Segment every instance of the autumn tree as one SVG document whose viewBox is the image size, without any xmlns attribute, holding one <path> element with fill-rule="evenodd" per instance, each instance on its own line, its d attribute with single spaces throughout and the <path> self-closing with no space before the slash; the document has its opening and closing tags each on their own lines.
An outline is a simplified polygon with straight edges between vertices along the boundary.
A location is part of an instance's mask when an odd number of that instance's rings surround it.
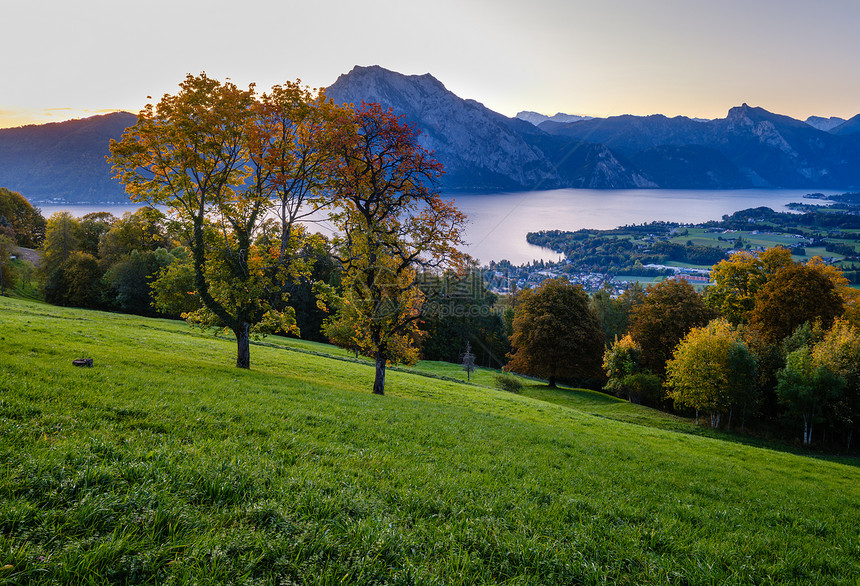
<svg viewBox="0 0 860 586">
<path fill-rule="evenodd" d="M 722 415 L 732 413 L 734 407 L 749 404 L 754 391 L 755 377 L 755 361 L 738 332 L 724 319 L 718 319 L 701 328 L 693 328 L 678 345 L 666 368 L 667 376 L 667 385 L 670 389 L 669 396 L 677 404 L 710 414 L 711 427 L 719 427 Z"/>
<path fill-rule="evenodd" d="M 753 297 L 754 305 L 749 314 L 749 325 L 759 331 L 764 342 L 774 344 L 787 337 L 798 327 L 805 323 L 820 319 L 824 328 L 828 328 L 836 317 L 840 316 L 844 311 L 844 302 L 832 278 L 820 266 L 791 263 L 780 269 L 762 285 Z"/>
<path fill-rule="evenodd" d="M 460 266 L 463 256 L 458 250 L 465 217 L 452 203 L 441 199 L 435 187 L 442 170 L 441 165 L 418 142 L 418 131 L 376 104 L 362 104 L 358 109 L 339 111 L 332 144 L 333 157 L 327 167 L 334 204 L 331 219 L 339 234 L 334 243 L 335 255 L 343 267 L 343 292 L 337 315 L 329 322 L 341 330 L 354 331 L 353 339 L 362 352 L 374 357 L 376 368 L 373 393 L 384 394 L 386 364 L 390 361 L 411 360 L 415 357 L 414 342 L 424 302 L 418 279 L 421 271 Z"/>
<path fill-rule="evenodd" d="M 735 326 L 747 322 L 755 304 L 754 297 L 763 284 L 781 269 L 793 263 L 790 250 L 780 247 L 772 247 L 760 253 L 741 251 L 733 253 L 729 259 L 721 261 L 712 268 L 710 277 L 713 282 L 706 290 L 705 301 L 708 306 Z"/>
<path fill-rule="evenodd" d="M 827 263 L 819 256 L 815 256 L 806 263 L 807 266 L 819 272 L 830 280 L 834 285 L 835 290 L 841 298 L 843 302 L 843 311 L 841 317 L 856 328 L 860 327 L 860 290 L 851 287 L 849 280 L 838 267 Z"/>
<path fill-rule="evenodd" d="M 327 98 L 322 90 L 315 91 L 298 81 L 276 86 L 262 95 L 255 106 L 256 121 L 248 127 L 250 148 L 256 168 L 260 170 L 257 179 L 268 196 L 274 203 L 274 210 L 279 220 L 279 254 L 282 259 L 295 252 L 291 248 L 293 233 L 300 221 L 311 217 L 329 202 L 327 197 L 328 166 L 333 155 L 334 123 L 343 120 L 343 108 L 336 106 Z"/>
<path fill-rule="evenodd" d="M 608 380 L 603 389 L 619 397 L 624 397 L 633 403 L 654 403 L 658 401 L 661 383 L 659 377 L 641 368 L 641 359 L 642 349 L 629 334 L 616 341 L 604 352 L 603 361 L 603 367 Z"/>
<path fill-rule="evenodd" d="M 704 326 L 710 320 L 712 313 L 704 304 L 702 298 L 686 280 L 667 279 L 647 288 L 643 301 L 634 307 L 631 314 L 630 335 L 642 348 L 642 367 L 660 376 L 665 372 L 666 361 L 671 357 L 675 347 L 692 328 Z"/>
<path fill-rule="evenodd" d="M 164 95 L 156 106 L 149 104 L 139 114 L 137 124 L 126 131 L 119 142 L 111 141 L 111 161 L 117 178 L 122 182 L 133 201 L 167 205 L 173 217 L 189 226 L 197 292 L 208 310 L 236 335 L 237 343 L 237 367 L 250 367 L 249 335 L 251 326 L 260 320 L 263 308 L 256 300 L 243 299 L 236 306 L 216 297 L 213 280 L 226 275 L 230 286 L 244 287 L 252 278 L 247 263 L 254 231 L 262 220 L 267 204 L 264 197 L 245 188 L 253 180 L 247 167 L 249 159 L 244 131 L 252 116 L 253 89 L 241 90 L 231 83 L 221 83 L 202 74 L 198 77 L 188 75 L 176 95 Z"/>
<path fill-rule="evenodd" d="M 260 246 L 256 241 L 273 199 L 280 198 L 288 188 L 285 167 L 294 160 L 287 152 L 293 145 L 289 133 L 274 134 L 271 110 L 265 107 L 266 98 L 258 101 L 253 84 L 246 91 L 203 75 L 188 75 L 176 95 L 165 95 L 157 105 L 149 104 L 139 115 L 137 124 L 126 131 L 121 140 L 110 143 L 113 169 L 134 201 L 168 206 L 172 220 L 177 220 L 188 234 L 194 274 L 195 293 L 204 307 L 188 315 L 192 322 L 221 325 L 232 331 L 237 341 L 237 367 L 250 367 L 250 336 L 252 329 L 292 329 L 292 310 L 283 306 L 284 285 L 291 276 L 290 252 L 297 242 L 289 236 L 276 246 Z M 285 226 L 280 232 L 291 234 Z"/>
<path fill-rule="evenodd" d="M 506 370 L 547 378 L 550 387 L 555 387 L 558 379 L 587 378 L 599 373 L 604 347 L 603 333 L 598 320 L 589 305 L 589 298 L 580 285 L 574 285 L 562 278 L 546 280 L 534 290 L 525 290 L 519 293 L 513 325 L 512 350 Z"/>
</svg>

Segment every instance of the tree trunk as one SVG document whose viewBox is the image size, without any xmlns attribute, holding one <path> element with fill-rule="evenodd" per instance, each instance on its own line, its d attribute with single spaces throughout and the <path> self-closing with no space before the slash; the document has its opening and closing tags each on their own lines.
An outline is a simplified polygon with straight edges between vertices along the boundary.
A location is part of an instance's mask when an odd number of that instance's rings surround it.
<svg viewBox="0 0 860 586">
<path fill-rule="evenodd" d="M 375 394 L 384 395 L 386 363 L 386 356 L 381 352 L 377 352 L 375 356 L 376 369 L 375 370 L 375 378 L 373 388 L 373 393 Z"/>
<path fill-rule="evenodd" d="M 240 368 L 250 369 L 250 339 L 249 335 L 250 325 L 248 322 L 240 322 L 240 325 L 238 329 L 234 331 L 237 341 L 237 357 L 236 366 Z"/>
<path fill-rule="evenodd" d="M 552 388 L 556 388 L 556 377 L 552 374 L 549 378 L 548 382 L 548 386 Z"/>
</svg>

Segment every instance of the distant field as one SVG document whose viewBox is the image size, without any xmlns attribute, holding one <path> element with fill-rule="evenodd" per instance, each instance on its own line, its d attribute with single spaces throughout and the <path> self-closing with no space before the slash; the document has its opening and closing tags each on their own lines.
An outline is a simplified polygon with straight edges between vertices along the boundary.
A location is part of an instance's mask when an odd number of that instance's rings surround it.
<svg viewBox="0 0 860 586">
<path fill-rule="evenodd" d="M 621 275 L 622 276 L 617 276 L 612 279 L 613 282 L 635 282 L 637 281 L 644 285 L 647 285 L 659 282 L 665 279 L 665 277 L 640 277 Z"/>
<path fill-rule="evenodd" d="M 491 389 L 493 372 L 479 369 L 470 385 L 451 380 L 465 375 L 456 365 L 428 363 L 389 372 L 386 397 L 370 394 L 374 368 L 331 346 L 271 337 L 252 347 L 252 370 L 233 369 L 235 344 L 169 321 L 53 307 L 29 301 L 0 299 L 0 584 L 705 584 L 857 584 L 860 569 L 860 463 L 857 458 L 831 461 L 746 444 L 692 426 L 689 422 L 588 391 L 551 389 L 530 380 L 521 396 Z M 93 357 L 95 368 L 74 368 L 72 358 Z"/>
</svg>

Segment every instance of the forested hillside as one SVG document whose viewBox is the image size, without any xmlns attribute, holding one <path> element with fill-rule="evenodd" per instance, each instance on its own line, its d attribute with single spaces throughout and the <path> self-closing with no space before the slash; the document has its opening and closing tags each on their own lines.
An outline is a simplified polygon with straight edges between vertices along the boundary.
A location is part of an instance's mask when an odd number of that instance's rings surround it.
<svg viewBox="0 0 860 586">
<path fill-rule="evenodd" d="M 65 122 L 0 130 L 0 186 L 22 193 L 35 202 L 61 201 L 71 203 L 85 203 L 128 202 L 128 197 L 120 184 L 112 178 L 109 165 L 105 159 L 109 152 L 108 146 L 111 139 L 118 139 L 124 130 L 135 122 L 136 115 L 120 112 L 106 115 Z"/>
</svg>

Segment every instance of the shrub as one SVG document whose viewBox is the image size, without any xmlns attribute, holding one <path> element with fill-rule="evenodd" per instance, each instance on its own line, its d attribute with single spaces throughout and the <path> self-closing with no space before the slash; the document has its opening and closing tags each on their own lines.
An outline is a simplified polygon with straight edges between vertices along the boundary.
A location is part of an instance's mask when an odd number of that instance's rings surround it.
<svg viewBox="0 0 860 586">
<path fill-rule="evenodd" d="M 513 393 L 520 393 L 522 390 L 524 385 L 521 379 L 515 376 L 508 374 L 495 374 L 495 384 L 498 389 Z"/>
</svg>

